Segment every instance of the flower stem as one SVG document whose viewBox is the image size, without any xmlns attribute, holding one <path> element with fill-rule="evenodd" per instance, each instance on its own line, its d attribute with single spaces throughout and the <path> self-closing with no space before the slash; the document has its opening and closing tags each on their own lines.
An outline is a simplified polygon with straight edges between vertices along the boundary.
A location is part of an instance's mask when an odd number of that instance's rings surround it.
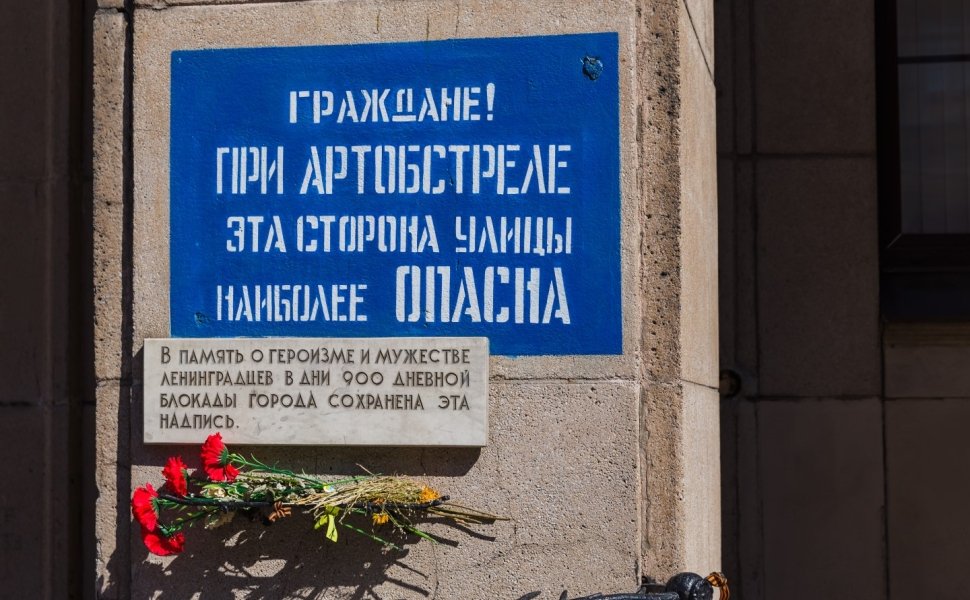
<svg viewBox="0 0 970 600">
<path fill-rule="evenodd" d="M 296 473 L 290 470 L 269 466 L 255 458 L 249 459 L 239 454 L 234 453 L 230 453 L 228 457 L 229 462 L 235 466 L 251 468 L 253 472 L 261 472 L 273 474 L 309 483 L 316 490 L 321 491 L 328 486 L 335 486 L 344 484 L 357 482 L 373 476 L 355 476 L 331 482 L 325 482 L 317 478 L 301 474 Z"/>
<path fill-rule="evenodd" d="M 217 511 L 218 509 L 207 508 L 207 509 L 176 519 L 170 525 L 159 525 L 163 532 L 167 537 L 178 531 L 182 530 L 184 526 L 213 513 Z"/>
</svg>

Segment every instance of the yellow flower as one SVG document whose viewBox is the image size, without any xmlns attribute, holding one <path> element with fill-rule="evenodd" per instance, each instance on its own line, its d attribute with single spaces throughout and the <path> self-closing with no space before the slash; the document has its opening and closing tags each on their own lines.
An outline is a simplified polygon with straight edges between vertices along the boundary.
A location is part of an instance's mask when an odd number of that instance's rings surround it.
<svg viewBox="0 0 970 600">
<path fill-rule="evenodd" d="M 373 525 L 381 525 L 386 524 L 389 520 L 389 515 L 386 513 L 376 513 L 372 515 Z"/>
<path fill-rule="evenodd" d="M 431 502 L 436 500 L 441 496 L 438 492 L 433 489 L 426 486 L 422 486 L 419 498 L 420 503 L 426 503 Z"/>
</svg>

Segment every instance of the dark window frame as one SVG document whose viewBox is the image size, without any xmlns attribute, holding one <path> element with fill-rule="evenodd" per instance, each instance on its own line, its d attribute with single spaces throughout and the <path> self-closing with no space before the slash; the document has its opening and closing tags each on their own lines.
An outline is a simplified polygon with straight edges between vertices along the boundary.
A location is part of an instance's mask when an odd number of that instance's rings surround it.
<svg viewBox="0 0 970 600">
<path fill-rule="evenodd" d="M 894 321 L 970 320 L 970 234 L 915 234 L 902 232 L 902 202 L 900 190 L 900 163 L 898 70 L 896 1 L 875 2 L 876 77 L 877 93 L 877 144 L 880 264 L 880 292 L 883 317 Z M 922 59 L 903 59 L 904 63 Z"/>
</svg>

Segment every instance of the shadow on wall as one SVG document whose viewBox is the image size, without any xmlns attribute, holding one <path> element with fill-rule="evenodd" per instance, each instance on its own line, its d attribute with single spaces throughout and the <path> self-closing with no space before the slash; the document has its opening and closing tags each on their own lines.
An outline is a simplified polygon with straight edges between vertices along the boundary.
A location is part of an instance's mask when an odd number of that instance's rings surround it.
<svg viewBox="0 0 970 600">
<path fill-rule="evenodd" d="M 295 598 L 420 598 L 433 596 L 437 583 L 433 568 L 437 563 L 436 546 L 413 535 L 403 536 L 385 526 L 379 534 L 403 549 L 385 549 L 380 543 L 341 527 L 337 543 L 327 540 L 322 531 L 314 531 L 311 517 L 296 511 L 292 516 L 265 527 L 261 515 L 237 514 L 230 524 L 214 529 L 206 529 L 200 524 L 186 530 L 185 552 L 173 557 L 156 557 L 147 551 L 127 509 L 130 493 L 119 511 L 119 531 L 130 531 L 131 597 L 178 600 Z M 387 448 L 230 446 L 233 451 L 292 469 L 336 478 L 362 472 L 362 467 L 381 472 L 422 478 L 459 477 L 468 473 L 482 455 L 479 448 Z M 199 432 L 199 446 L 148 446 L 135 442 L 132 449 L 132 486 L 139 486 L 148 481 L 157 487 L 162 483 L 161 470 L 168 456 L 180 455 L 191 468 L 198 466 L 200 445 L 211 431 Z M 495 539 L 459 525 L 439 523 L 429 528 L 444 546 L 457 546 L 460 540 L 472 537 L 490 541 Z M 131 403 L 132 440 L 143 439 L 141 386 L 136 386 Z M 108 571 L 122 574 L 124 565 L 108 564 Z M 353 524 L 368 532 L 371 525 L 362 519 Z M 118 596 L 109 589 L 101 593 L 108 598 Z M 123 560 L 118 552 L 111 561 Z"/>
<path fill-rule="evenodd" d="M 185 552 L 169 560 L 149 555 L 136 535 L 132 540 L 135 575 L 132 582 L 132 598 L 222 600 L 243 596 L 249 599 L 338 597 L 343 598 L 375 598 L 432 597 L 438 584 L 434 574 L 403 564 L 421 539 L 415 536 L 395 540 L 403 550 L 386 549 L 376 542 L 342 528 L 337 543 L 328 541 L 321 532 L 310 529 L 311 521 L 303 515 L 295 515 L 267 528 L 257 522 L 249 523 L 246 516 L 237 515 L 232 523 L 216 530 L 189 530 Z M 442 544 L 456 547 L 458 535 L 467 535 L 467 531 L 456 532 L 455 540 L 441 539 Z M 425 541 L 420 547 L 434 551 L 433 545 Z"/>
<path fill-rule="evenodd" d="M 404 536 L 385 526 L 376 533 L 402 547 L 393 550 L 346 528 L 338 528 L 338 542 L 327 541 L 323 531 L 314 531 L 311 516 L 295 511 L 293 515 L 270 526 L 263 525 L 263 514 L 237 514 L 229 525 L 207 530 L 200 524 L 186 531 L 185 552 L 170 559 L 150 555 L 141 540 L 137 525 L 129 524 L 132 567 L 131 598 L 214 599 L 245 597 L 251 599 L 290 598 L 416 598 L 433 596 L 437 583 L 433 570 L 426 568 L 437 564 L 436 546 L 413 535 Z M 382 467 L 380 471 L 417 477 L 438 476 L 459 476 L 465 474 L 479 457 L 479 449 L 435 451 L 430 458 L 426 449 L 360 449 L 278 448 L 238 446 L 232 449 L 247 455 L 254 454 L 267 461 L 319 473 L 333 473 L 335 477 L 360 471 L 358 464 Z M 431 528 L 441 545 L 454 547 L 471 537 L 494 542 L 494 538 L 458 525 L 439 522 Z M 157 465 L 154 473 L 159 473 L 170 448 L 141 448 L 153 457 L 140 463 Z M 363 517 L 352 523 L 367 532 L 371 527 Z M 194 462 L 195 447 L 184 453 L 187 460 Z M 139 486 L 142 478 L 158 482 L 160 477 L 148 475 L 134 481 Z"/>
<path fill-rule="evenodd" d="M 401 546 L 400 550 L 390 548 L 346 528 L 338 528 L 338 542 L 328 541 L 322 531 L 314 531 L 311 516 L 295 511 L 293 515 L 266 527 L 262 513 L 237 513 L 230 523 L 215 529 L 206 529 L 200 524 L 186 530 L 185 552 L 171 558 L 151 555 L 141 541 L 137 526 L 129 520 L 131 557 L 131 597 L 168 599 L 279 598 L 416 598 L 433 596 L 438 583 L 432 569 L 420 570 L 437 564 L 437 546 L 414 535 L 403 535 L 386 526 L 375 533 Z M 478 460 L 479 449 L 452 449 L 435 452 L 429 461 L 426 449 L 345 449 L 241 447 L 232 450 L 258 456 L 267 461 L 313 472 L 341 474 L 361 471 L 356 463 L 380 465 L 382 471 L 415 476 L 461 476 Z M 142 475 L 135 475 L 137 486 L 145 479 L 159 485 L 161 465 L 169 454 L 180 454 L 194 464 L 197 448 L 147 447 L 140 446 L 141 464 L 156 466 L 140 468 Z M 431 529 L 442 546 L 454 547 L 470 537 L 492 542 L 495 538 L 456 524 L 437 521 Z M 372 526 L 362 517 L 352 524 L 368 532 Z M 430 470 L 420 466 L 431 462 Z M 113 597 L 109 589 L 103 596 Z"/>
<path fill-rule="evenodd" d="M 118 481 L 114 529 L 117 533 L 116 548 L 103 539 L 100 597 L 106 598 L 339 598 L 477 598 L 490 589 L 494 597 L 513 599 L 540 589 L 543 597 L 558 598 L 564 587 L 574 593 L 619 592 L 634 588 L 640 543 L 637 534 L 638 389 L 629 383 L 496 384 L 490 402 L 490 444 L 486 449 L 412 448 L 282 447 L 229 445 L 232 452 L 255 456 L 268 463 L 329 478 L 361 473 L 360 465 L 379 473 L 412 476 L 464 503 L 510 518 L 490 526 L 472 528 L 495 539 L 474 537 L 440 523 L 428 524 L 428 533 L 457 541 L 457 548 L 425 542 L 405 544 L 406 552 L 383 552 L 378 543 L 342 529 L 335 545 L 313 529 L 309 518 L 294 515 L 269 528 L 240 521 L 223 530 L 190 529 L 184 555 L 162 559 L 147 555 L 129 510 L 132 487 L 162 484 L 161 469 L 169 455 L 180 455 L 191 468 L 199 467 L 199 448 L 209 431 L 197 431 L 198 443 L 162 446 L 142 444 L 142 388 L 137 381 L 119 413 L 130 433 L 121 438 L 119 445 L 135 439 L 119 455 L 118 464 L 100 464 L 104 478 Z"/>
</svg>

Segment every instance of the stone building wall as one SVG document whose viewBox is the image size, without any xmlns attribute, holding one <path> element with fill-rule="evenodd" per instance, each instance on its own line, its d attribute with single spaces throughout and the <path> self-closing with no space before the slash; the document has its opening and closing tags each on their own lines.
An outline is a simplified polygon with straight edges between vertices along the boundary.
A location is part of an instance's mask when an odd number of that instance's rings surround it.
<svg viewBox="0 0 970 600">
<path fill-rule="evenodd" d="M 722 403 L 724 543 L 725 571 L 735 575 L 736 591 L 745 599 L 964 597 L 966 592 L 950 578 L 967 559 L 965 519 L 959 516 L 967 485 L 950 474 L 969 454 L 960 432 L 966 420 L 970 384 L 963 375 L 968 345 L 965 324 L 890 321 L 881 315 L 877 176 L 876 19 L 874 2 L 717 0 L 715 6 L 717 63 L 721 316 L 721 364 L 740 375 L 740 392 Z"/>
<path fill-rule="evenodd" d="M 228 597 L 489 597 L 514 598 L 537 591 L 549 596 L 632 590 L 643 574 L 663 579 L 682 569 L 708 572 L 718 568 L 720 548 L 717 365 L 713 9 L 704 1 L 605 2 L 592 7 L 563 2 L 423 1 L 289 2 L 102 2 L 94 16 L 94 97 L 95 361 L 97 381 L 96 496 L 97 590 L 100 597 L 187 597 L 202 590 Z M 615 357 L 491 358 L 490 442 L 482 451 L 451 449 L 241 448 L 265 459 L 324 474 L 352 472 L 357 465 L 429 479 L 440 488 L 513 518 L 482 532 L 488 537 L 457 536 L 438 526 L 432 532 L 460 542 L 456 545 L 409 544 L 404 552 L 385 552 L 368 540 L 351 538 L 335 547 L 294 518 L 266 531 L 239 526 L 213 531 L 193 531 L 187 552 L 173 558 L 149 557 L 132 528 L 127 503 L 133 487 L 155 478 L 170 449 L 141 443 L 141 348 L 145 337 L 167 337 L 168 61 L 172 49 L 327 44 L 549 34 L 616 30 L 620 40 L 620 123 L 622 214 L 623 354 Z M 178 448 L 189 457 L 195 448 Z"/>
</svg>

